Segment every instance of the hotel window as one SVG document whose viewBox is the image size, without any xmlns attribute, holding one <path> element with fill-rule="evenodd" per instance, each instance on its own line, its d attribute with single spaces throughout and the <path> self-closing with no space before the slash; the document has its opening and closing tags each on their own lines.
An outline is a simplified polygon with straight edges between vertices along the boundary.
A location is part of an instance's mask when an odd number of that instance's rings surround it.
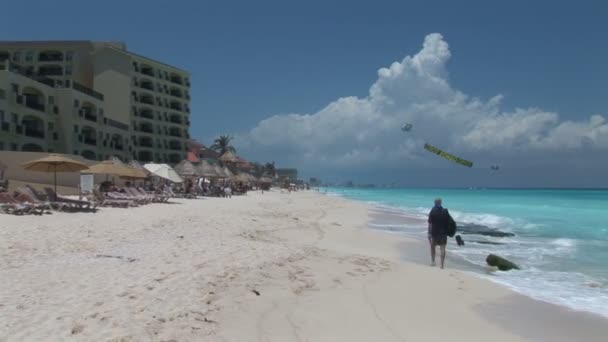
<svg viewBox="0 0 608 342">
<path fill-rule="evenodd" d="M 15 53 L 14 51 L 12 58 L 13 56 L 13 61 L 19 62 L 21 59 L 21 53 L 20 51 L 16 51 Z"/>
<path fill-rule="evenodd" d="M 73 60 L 74 52 L 72 51 L 67 51 L 66 54 L 66 61 L 71 61 Z"/>
<path fill-rule="evenodd" d="M 17 151 L 18 149 L 18 148 L 17 144 L 13 143 L 11 145 L 11 150 L 13 151 Z"/>
<path fill-rule="evenodd" d="M 19 93 L 19 85 L 14 83 L 12 83 L 11 86 L 13 92 L 15 93 Z"/>
<path fill-rule="evenodd" d="M 72 75 L 72 67 L 68 65 L 68 66 L 65 67 L 65 75 Z"/>
<path fill-rule="evenodd" d="M 25 57 L 25 61 L 28 62 L 33 62 L 34 54 L 34 52 L 32 51 L 27 51 Z"/>
</svg>

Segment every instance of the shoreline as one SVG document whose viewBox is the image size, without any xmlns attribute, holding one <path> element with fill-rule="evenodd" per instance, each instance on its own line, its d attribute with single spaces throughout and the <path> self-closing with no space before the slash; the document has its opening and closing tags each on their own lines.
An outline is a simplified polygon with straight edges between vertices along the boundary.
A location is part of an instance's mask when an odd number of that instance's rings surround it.
<svg viewBox="0 0 608 342">
<path fill-rule="evenodd" d="M 423 245 L 411 238 L 368 229 L 372 213 L 369 206 L 351 200 L 324 195 L 311 191 L 290 194 L 272 191 L 225 199 L 172 200 L 173 204 L 156 204 L 130 209 L 105 208 L 94 214 L 57 213 L 44 217 L 2 216 L 4 226 L 0 231 L 0 277 L 8 280 L 0 284 L 0 340 L 44 341 L 48 340 L 199 341 L 366 341 L 443 340 L 447 337 L 470 341 L 571 340 L 601 341 L 608 331 L 605 319 L 589 314 L 571 311 L 517 294 L 499 285 L 450 267 L 442 270 L 402 259 L 406 255 L 415 255 Z"/>
<path fill-rule="evenodd" d="M 349 198 L 334 194 L 329 195 L 368 206 L 371 213 L 370 224 L 370 229 L 389 234 L 406 237 L 424 245 L 422 246 L 415 246 L 416 252 L 403 255 L 404 260 L 428 266 L 430 262 L 430 257 L 424 233 L 417 233 L 418 228 L 426 225 L 426 220 L 422 219 L 417 212 L 409 212 L 405 209 L 376 204 Z M 449 264 L 462 271 L 468 272 L 475 277 L 487 280 L 497 285 L 534 300 L 575 311 L 596 315 L 608 320 L 608 313 L 590 309 L 581 308 L 581 306 L 563 301 L 557 298 L 535 293 L 534 288 L 522 289 L 506 280 L 497 278 L 502 273 L 484 264 L 482 265 L 467 259 L 458 253 L 463 247 L 457 246 L 452 239 L 448 239 L 448 252 L 446 258 L 446 265 Z M 465 240 L 468 235 L 464 235 Z"/>
</svg>

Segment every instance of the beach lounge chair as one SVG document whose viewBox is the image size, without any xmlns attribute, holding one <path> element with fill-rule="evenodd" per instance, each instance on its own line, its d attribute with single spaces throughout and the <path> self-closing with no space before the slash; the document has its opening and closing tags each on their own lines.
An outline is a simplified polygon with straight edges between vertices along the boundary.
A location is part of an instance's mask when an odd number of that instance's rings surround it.
<svg viewBox="0 0 608 342">
<path fill-rule="evenodd" d="M 145 204 L 146 204 L 150 203 L 154 201 L 154 197 L 146 194 L 143 195 L 137 192 L 137 191 L 130 187 L 125 187 L 124 189 L 126 194 L 141 201 Z"/>
<path fill-rule="evenodd" d="M 66 198 L 59 196 L 52 188 L 46 187 L 44 189 L 46 193 L 49 200 L 54 202 L 58 202 L 71 204 L 77 208 L 82 211 L 90 211 L 94 212 L 96 209 L 97 203 L 86 201 L 72 199 Z"/>
<path fill-rule="evenodd" d="M 19 188 L 12 197 L 20 203 L 33 206 L 38 209 L 42 210 L 43 212 L 47 211 L 52 210 L 50 203 L 46 202 L 42 202 L 37 200 L 23 188 Z"/>
<path fill-rule="evenodd" d="M 105 195 L 106 197 L 118 200 L 128 200 L 133 202 L 138 205 L 148 204 L 147 203 L 149 202 L 147 200 L 129 195 L 125 193 L 114 191 L 110 192 L 106 192 Z"/>
<path fill-rule="evenodd" d="M 136 205 L 133 201 L 129 200 L 119 199 L 114 199 L 106 197 L 98 190 L 94 188 L 92 195 L 96 202 L 101 206 L 106 206 L 119 207 L 126 208 L 130 206 L 136 206 Z"/>
<path fill-rule="evenodd" d="M 53 210 L 66 211 L 74 211 L 74 206 L 70 204 L 66 203 L 50 201 L 47 196 L 39 192 L 35 189 L 29 185 L 27 185 L 19 190 L 26 193 L 32 197 L 36 201 L 39 203 L 45 203 L 50 205 Z"/>
<path fill-rule="evenodd" d="M 27 214 L 42 215 L 44 212 L 44 210 L 35 206 L 36 205 L 21 203 L 14 198 L 9 194 L 3 191 L 0 195 L 0 201 L 3 205 L 4 210 L 6 210 L 10 213 L 18 215 L 23 214 Z"/>
<path fill-rule="evenodd" d="M 146 192 L 143 188 L 139 187 L 134 187 L 133 190 L 140 194 L 145 195 L 152 196 L 153 200 L 160 203 L 165 203 L 169 200 L 170 196 L 162 194 L 158 194 L 150 193 Z"/>
</svg>

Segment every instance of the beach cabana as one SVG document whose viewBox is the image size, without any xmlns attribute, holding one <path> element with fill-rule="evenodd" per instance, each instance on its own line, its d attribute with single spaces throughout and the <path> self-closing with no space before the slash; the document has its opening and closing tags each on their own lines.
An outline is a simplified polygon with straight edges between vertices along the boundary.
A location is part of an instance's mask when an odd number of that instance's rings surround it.
<svg viewBox="0 0 608 342">
<path fill-rule="evenodd" d="M 238 163 L 239 161 L 238 157 L 233 153 L 229 151 L 228 151 L 221 155 L 219 159 L 221 162 L 230 163 Z"/>
<path fill-rule="evenodd" d="M 197 171 L 199 176 L 206 178 L 215 178 L 219 177 L 214 167 L 208 162 L 204 160 L 202 160 L 197 166 Z"/>
<path fill-rule="evenodd" d="M 199 174 L 197 168 L 188 160 L 182 160 L 181 162 L 174 167 L 175 172 L 179 175 L 184 178 L 189 177 L 194 177 L 199 176 Z"/>
<path fill-rule="evenodd" d="M 158 164 L 150 163 L 143 166 L 149 171 L 150 171 L 152 176 L 156 176 L 170 181 L 176 183 L 182 183 L 183 179 L 177 174 L 173 168 L 166 164 Z"/>
<path fill-rule="evenodd" d="M 40 159 L 27 162 L 21 165 L 25 170 L 32 171 L 54 173 L 54 190 L 57 194 L 57 172 L 76 172 L 88 169 L 87 165 L 78 161 L 56 154 L 52 154 L 48 156 Z"/>
</svg>

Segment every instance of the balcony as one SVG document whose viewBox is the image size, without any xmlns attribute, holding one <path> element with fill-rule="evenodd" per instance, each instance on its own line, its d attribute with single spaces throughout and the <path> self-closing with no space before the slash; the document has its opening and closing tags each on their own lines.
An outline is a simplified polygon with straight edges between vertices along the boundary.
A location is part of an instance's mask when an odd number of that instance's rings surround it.
<svg viewBox="0 0 608 342">
<path fill-rule="evenodd" d="M 170 104 L 170 108 L 175 110 L 182 111 L 183 108 L 182 107 L 181 103 L 177 102 L 171 102 Z"/>
<path fill-rule="evenodd" d="M 169 144 L 169 148 L 170 150 L 179 151 L 182 149 L 181 146 L 181 144 L 172 142 Z"/>
<path fill-rule="evenodd" d="M 140 72 L 141 73 L 145 75 L 146 75 L 150 76 L 155 77 L 154 71 L 153 68 L 142 66 Z"/>
<path fill-rule="evenodd" d="M 36 138 L 40 139 L 44 139 L 44 131 L 37 129 L 30 128 L 26 126 L 24 135 L 28 137 Z"/>
<path fill-rule="evenodd" d="M 139 116 L 142 118 L 153 120 L 154 118 L 154 113 L 150 110 L 142 110 L 139 112 Z"/>
<path fill-rule="evenodd" d="M 152 126 L 144 125 L 140 125 L 138 130 L 145 133 L 154 134 L 154 130 Z"/>
<path fill-rule="evenodd" d="M 139 146 L 144 147 L 152 148 L 153 147 L 153 143 L 152 139 L 140 139 L 139 142 Z"/>
<path fill-rule="evenodd" d="M 153 83 L 149 82 L 141 82 L 139 85 L 140 88 L 145 89 L 152 91 L 154 91 L 154 87 Z"/>
<path fill-rule="evenodd" d="M 86 136 L 82 138 L 84 139 L 83 140 L 84 144 L 90 145 L 92 146 L 96 146 L 97 144 L 97 140 L 95 138 L 91 138 L 91 137 Z"/>
<path fill-rule="evenodd" d="M 25 102 L 25 106 L 32 109 L 43 112 L 45 112 L 45 105 L 43 104 L 38 103 L 37 100 L 26 98 Z"/>
<path fill-rule="evenodd" d="M 41 52 L 38 57 L 39 62 L 59 62 L 64 60 L 64 57 L 62 52 L 58 51 L 44 51 L 46 52 Z"/>
<path fill-rule="evenodd" d="M 181 116 L 177 115 L 171 115 L 169 121 L 172 123 L 178 124 L 182 124 L 182 120 Z"/>
<path fill-rule="evenodd" d="M 93 109 L 89 108 L 83 108 L 80 110 L 81 116 L 84 116 L 84 119 L 94 122 L 97 122 L 97 116 L 93 111 Z"/>
<path fill-rule="evenodd" d="M 182 91 L 178 89 L 173 89 L 175 88 L 171 89 L 170 94 L 171 95 L 175 97 L 182 98 Z"/>
<path fill-rule="evenodd" d="M 41 66 L 38 71 L 38 75 L 41 76 L 63 76 L 63 67 L 59 66 L 50 65 L 48 66 Z"/>
<path fill-rule="evenodd" d="M 172 129 L 169 131 L 169 135 L 173 137 L 177 137 L 181 138 L 182 136 L 181 131 L 178 129 Z"/>
<path fill-rule="evenodd" d="M 140 98 L 139 101 L 140 102 L 145 104 L 154 105 L 154 101 L 152 97 L 144 96 Z"/>
<path fill-rule="evenodd" d="M 95 98 L 102 101 L 104 100 L 104 96 L 103 94 L 96 91 L 81 84 L 77 82 L 73 81 L 72 84 L 72 88 L 82 93 L 86 94 Z"/>
<path fill-rule="evenodd" d="M 183 81 L 181 77 L 176 75 L 171 75 L 170 80 L 171 82 L 179 85 L 183 85 Z"/>
</svg>

